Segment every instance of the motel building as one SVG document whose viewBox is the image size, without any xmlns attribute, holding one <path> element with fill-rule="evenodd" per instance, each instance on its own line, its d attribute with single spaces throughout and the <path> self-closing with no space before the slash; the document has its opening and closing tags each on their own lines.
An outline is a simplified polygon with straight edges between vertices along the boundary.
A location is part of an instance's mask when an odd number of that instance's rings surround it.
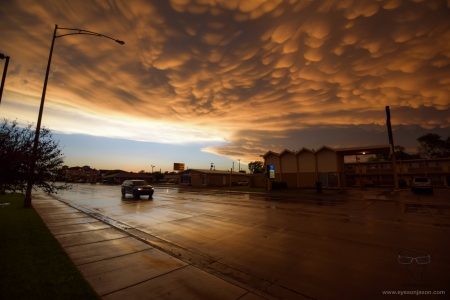
<svg viewBox="0 0 450 300">
<path fill-rule="evenodd" d="M 178 182 L 179 186 L 209 187 L 226 187 L 231 185 L 231 184 L 240 180 L 249 180 L 249 174 L 228 170 L 227 171 L 221 170 L 194 169 L 193 169 L 189 169 L 184 171 L 179 172 L 179 177 Z"/>
<path fill-rule="evenodd" d="M 450 187 L 450 158 L 403 160 L 394 161 L 391 144 L 363 147 L 341 148 L 334 148 L 323 146 L 317 150 L 302 148 L 298 151 L 285 150 L 280 153 L 269 151 L 263 154 L 265 170 L 268 165 L 274 165 L 275 175 L 274 181 L 287 183 L 290 188 L 315 187 L 316 182 L 321 182 L 323 188 L 344 188 L 352 186 L 363 186 L 368 183 L 378 186 L 394 186 L 394 178 L 404 179 L 408 186 L 414 177 L 423 176 L 429 177 L 434 187 Z M 356 161 L 352 162 L 344 162 L 346 156 L 353 157 L 369 154 L 387 154 L 391 156 L 391 161 L 367 162 Z"/>
</svg>

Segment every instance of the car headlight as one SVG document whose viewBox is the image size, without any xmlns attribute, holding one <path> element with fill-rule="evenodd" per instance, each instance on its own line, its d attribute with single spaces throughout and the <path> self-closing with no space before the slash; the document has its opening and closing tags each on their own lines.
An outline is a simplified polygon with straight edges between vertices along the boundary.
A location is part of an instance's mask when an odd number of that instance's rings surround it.
<svg viewBox="0 0 450 300">
<path fill-rule="evenodd" d="M 139 189 L 139 191 L 143 189 L 141 188 L 137 188 L 138 191 Z"/>
</svg>

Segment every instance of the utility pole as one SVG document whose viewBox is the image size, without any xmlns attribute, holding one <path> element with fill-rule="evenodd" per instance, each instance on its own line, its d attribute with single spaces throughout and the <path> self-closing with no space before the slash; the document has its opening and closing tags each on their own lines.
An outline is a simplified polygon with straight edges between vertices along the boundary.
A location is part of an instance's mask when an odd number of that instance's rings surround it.
<svg viewBox="0 0 450 300">
<path fill-rule="evenodd" d="M 6 60 L 5 62 L 3 74 L 0 89 L 0 102 L 1 104 L 2 95 L 4 87 L 4 84 L 6 76 L 8 66 L 10 57 L 8 56 L 3 55 L 5 54 L 0 53 L 0 59 L 4 59 Z"/>
<path fill-rule="evenodd" d="M 242 159 L 238 159 L 239 163 L 239 170 L 238 170 L 240 173 L 240 160 Z"/>
<path fill-rule="evenodd" d="M 394 190 L 399 190 L 396 160 L 395 155 L 395 151 L 393 138 L 390 117 L 390 111 L 389 106 L 385 106 L 386 116 L 386 123 L 388 131 L 389 142 L 391 146 L 392 150 L 391 162 L 393 171 L 394 186 Z"/>
</svg>

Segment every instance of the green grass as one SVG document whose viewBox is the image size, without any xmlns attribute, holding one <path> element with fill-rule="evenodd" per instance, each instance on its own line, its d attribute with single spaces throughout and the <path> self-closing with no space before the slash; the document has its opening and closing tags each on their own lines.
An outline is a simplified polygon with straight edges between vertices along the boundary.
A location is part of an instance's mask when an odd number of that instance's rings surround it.
<svg viewBox="0 0 450 300">
<path fill-rule="evenodd" d="M 23 194 L 6 194 L 0 196 L 0 203 L 10 203 L 10 205 L 0 205 L 0 299 L 100 299 L 90 285 L 84 278 L 51 233 L 33 208 L 23 208 Z"/>
</svg>

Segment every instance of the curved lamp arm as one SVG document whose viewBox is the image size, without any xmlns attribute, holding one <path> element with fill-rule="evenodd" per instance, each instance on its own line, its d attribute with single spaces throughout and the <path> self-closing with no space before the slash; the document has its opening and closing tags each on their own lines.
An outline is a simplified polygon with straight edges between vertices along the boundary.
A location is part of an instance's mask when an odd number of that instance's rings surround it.
<svg viewBox="0 0 450 300">
<path fill-rule="evenodd" d="M 71 35 L 82 34 L 87 35 L 91 35 L 100 37 L 104 37 L 112 40 L 122 45 L 126 42 L 116 39 L 112 38 L 108 36 L 98 33 L 90 31 L 80 29 L 66 28 L 59 28 L 57 29 L 73 31 L 77 31 L 78 32 L 64 34 L 56 36 L 54 37 L 56 38 Z"/>
<path fill-rule="evenodd" d="M 35 136 L 33 146 L 33 157 L 30 168 L 30 177 L 28 178 L 27 187 L 26 193 L 24 201 L 24 207 L 31 207 L 31 193 L 34 182 L 34 178 L 33 177 L 36 166 L 37 151 L 40 132 L 41 122 L 44 104 L 49 73 L 51 63 L 52 55 L 54 44 L 56 38 L 65 36 L 69 35 L 82 34 L 108 38 L 122 45 L 124 44 L 124 42 L 110 37 L 102 34 L 85 30 L 69 28 L 59 28 L 56 23 L 53 36 L 47 67 L 44 83 L 40 106 L 37 124 L 36 125 Z M 56 34 L 58 29 L 71 31 L 75 31 L 70 33 L 64 34 L 57 36 Z"/>
</svg>

